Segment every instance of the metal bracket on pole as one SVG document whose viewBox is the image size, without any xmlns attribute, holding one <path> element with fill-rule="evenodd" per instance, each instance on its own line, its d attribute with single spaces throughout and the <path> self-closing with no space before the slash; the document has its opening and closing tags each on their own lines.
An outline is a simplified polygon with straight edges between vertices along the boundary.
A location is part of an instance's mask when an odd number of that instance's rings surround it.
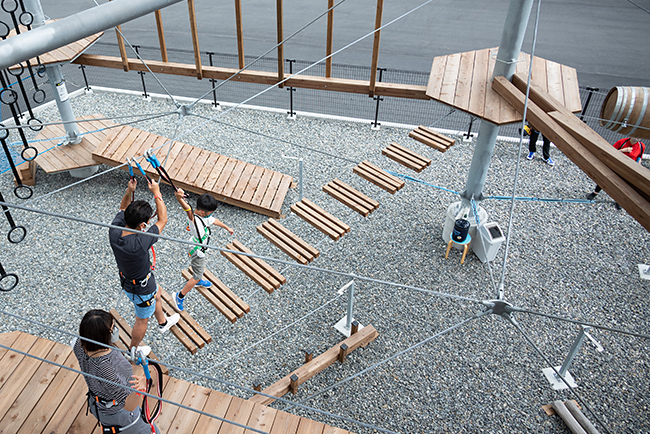
<svg viewBox="0 0 650 434">
<path fill-rule="evenodd" d="M 216 86 L 217 80 L 213 79 L 209 79 L 212 87 L 213 100 L 212 105 L 213 110 L 216 110 L 221 111 L 221 107 L 217 100 L 216 90 Z M 212 52 L 205 52 L 208 54 L 209 58 L 209 63 L 212 68 L 213 65 L 213 58 L 212 56 L 216 53 Z"/>
<path fill-rule="evenodd" d="M 377 95 L 376 95 L 372 97 L 376 102 L 376 106 L 374 122 L 371 122 L 371 129 L 374 130 L 380 130 L 380 125 L 382 124 L 378 122 L 378 117 L 379 107 L 380 101 L 383 101 L 383 98 Z M 378 82 L 382 82 L 382 75 L 386 68 L 377 68 L 379 72 Z"/>
<path fill-rule="evenodd" d="M 542 371 L 553 388 L 555 390 L 563 390 L 569 387 L 574 388 L 578 387 L 570 373 L 568 371 L 574 358 L 581 347 L 585 337 L 588 337 L 591 342 L 595 344 L 598 351 L 602 352 L 603 348 L 588 332 L 592 327 L 581 325 L 580 330 L 570 349 L 568 354 L 561 367 L 550 368 L 544 368 Z"/>
<path fill-rule="evenodd" d="M 293 157 L 282 155 L 283 158 L 289 159 L 298 160 L 299 164 L 299 201 L 302 201 L 303 197 L 304 197 L 303 192 L 303 185 L 304 163 L 302 158 Z"/>
<path fill-rule="evenodd" d="M 650 280 L 650 265 L 642 264 L 638 264 L 639 274 L 641 279 L 648 280 Z"/>
<path fill-rule="evenodd" d="M 345 316 L 334 325 L 334 328 L 347 337 L 351 336 L 351 330 L 353 319 L 353 309 L 354 289 L 355 287 L 354 280 L 352 280 L 337 291 L 339 295 L 342 295 L 347 289 L 348 293 L 347 312 Z M 363 327 L 360 323 L 357 330 L 361 330 Z"/>
<path fill-rule="evenodd" d="M 472 133 L 472 129 L 473 123 L 476 119 L 474 116 L 470 116 L 470 120 L 468 130 L 466 134 L 463 134 L 463 142 L 471 142 L 475 136 L 476 135 Z"/>
<path fill-rule="evenodd" d="M 287 91 L 289 91 L 290 99 L 290 110 L 286 113 L 288 113 L 288 115 L 287 119 L 294 120 L 296 119 L 296 113 L 293 109 L 293 93 L 297 90 L 293 87 L 289 86 L 288 88 L 287 86 Z M 286 60 L 289 64 L 289 75 L 293 75 L 293 63 L 297 61 L 294 59 L 286 59 Z"/>
</svg>

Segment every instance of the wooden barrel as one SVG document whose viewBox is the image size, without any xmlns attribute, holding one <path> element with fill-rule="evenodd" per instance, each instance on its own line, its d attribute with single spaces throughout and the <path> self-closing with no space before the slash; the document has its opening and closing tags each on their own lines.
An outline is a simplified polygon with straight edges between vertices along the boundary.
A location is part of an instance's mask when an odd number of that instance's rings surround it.
<svg viewBox="0 0 650 434">
<path fill-rule="evenodd" d="M 650 139 L 650 111 L 649 102 L 650 88 L 644 87 L 623 87 L 619 86 L 611 89 L 608 94 L 603 103 L 600 114 L 600 125 L 606 128 L 624 135 L 635 137 L 642 139 Z"/>
</svg>

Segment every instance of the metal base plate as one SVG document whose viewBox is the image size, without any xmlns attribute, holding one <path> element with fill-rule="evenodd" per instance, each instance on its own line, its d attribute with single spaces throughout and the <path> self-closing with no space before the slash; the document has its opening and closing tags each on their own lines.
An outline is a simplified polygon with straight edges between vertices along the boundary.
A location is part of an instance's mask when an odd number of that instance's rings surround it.
<svg viewBox="0 0 650 434">
<path fill-rule="evenodd" d="M 638 264 L 639 274 L 640 274 L 640 278 L 646 280 L 650 280 L 650 273 L 646 274 L 646 269 L 647 271 L 649 266 L 645 264 Z"/>
<path fill-rule="evenodd" d="M 566 384 L 552 368 L 544 368 L 542 371 L 553 388 L 555 390 L 563 390 L 568 388 L 567 384 Z M 567 371 L 564 378 L 569 385 L 573 388 L 577 388 L 578 387 L 569 371 Z M 562 368 L 558 365 L 555 369 L 558 371 Z"/>
<path fill-rule="evenodd" d="M 346 337 L 350 337 L 351 333 L 351 329 L 350 328 L 346 328 L 347 316 L 346 314 L 342 319 L 337 322 L 333 327 L 342 334 L 346 336 Z M 361 330 L 363 327 L 363 325 L 359 324 L 358 330 Z M 353 317 L 351 322 L 355 320 Z"/>
</svg>

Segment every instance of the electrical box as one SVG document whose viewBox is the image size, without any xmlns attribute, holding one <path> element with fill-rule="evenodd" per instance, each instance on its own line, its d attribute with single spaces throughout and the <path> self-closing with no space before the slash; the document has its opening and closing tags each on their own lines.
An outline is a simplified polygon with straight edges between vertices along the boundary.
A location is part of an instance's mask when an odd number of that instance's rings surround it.
<svg viewBox="0 0 650 434">
<path fill-rule="evenodd" d="M 481 261 L 485 263 L 494 259 L 501 245 L 506 239 L 499 225 L 495 222 L 488 222 L 479 225 L 477 229 L 477 237 L 472 247 L 474 252 Z"/>
</svg>

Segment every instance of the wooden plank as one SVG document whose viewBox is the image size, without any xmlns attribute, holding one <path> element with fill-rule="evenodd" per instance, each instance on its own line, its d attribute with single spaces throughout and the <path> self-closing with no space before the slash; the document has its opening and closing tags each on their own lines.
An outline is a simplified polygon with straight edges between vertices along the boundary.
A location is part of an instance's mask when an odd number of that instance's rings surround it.
<svg viewBox="0 0 650 434">
<path fill-rule="evenodd" d="M 325 427 L 325 424 L 306 418 L 302 418 L 298 427 L 297 434 L 322 434 Z"/>
<path fill-rule="evenodd" d="M 154 13 L 155 15 L 156 25 L 159 42 L 159 45 L 161 54 L 161 58 L 163 62 L 167 62 L 168 60 L 166 44 L 164 33 L 162 18 L 161 11 L 157 9 Z"/>
<path fill-rule="evenodd" d="M 322 187 L 323 191 L 332 197 L 360 214 L 365 217 L 369 215 L 372 210 L 365 207 L 361 205 L 340 191 L 334 186 L 334 187 L 329 184 Z"/>
<path fill-rule="evenodd" d="M 353 168 L 353 172 L 372 183 L 381 188 L 393 194 L 399 189 L 392 183 L 386 180 L 386 178 L 381 176 L 379 173 L 363 163 Z"/>
<path fill-rule="evenodd" d="M 366 160 L 360 164 L 364 167 L 364 169 L 372 173 L 379 178 L 384 182 L 398 189 L 405 183 L 400 179 L 389 174 L 382 169 Z"/>
<path fill-rule="evenodd" d="M 310 263 L 314 258 L 318 256 L 318 251 L 312 247 L 302 239 L 293 233 L 276 221 L 270 218 L 269 221 L 263 223 L 259 226 L 265 231 L 272 235 L 279 240 L 298 255 L 303 257 Z"/>
<path fill-rule="evenodd" d="M 229 407 L 233 397 L 217 391 L 211 390 L 207 401 L 203 410 L 204 411 L 214 416 L 224 418 Z M 192 434 L 218 433 L 223 423 L 220 419 L 213 418 L 205 415 L 200 415 L 200 416 Z"/>
<path fill-rule="evenodd" d="M 161 295 L 163 300 L 164 300 L 172 307 L 175 312 L 179 313 L 181 317 L 206 343 L 210 343 L 212 340 L 211 336 L 190 316 L 190 314 L 185 311 L 178 311 L 170 295 L 163 289 L 161 289 Z"/>
<path fill-rule="evenodd" d="M 282 178 L 278 187 L 277 188 L 274 199 L 269 208 L 279 214 L 285 198 L 288 191 L 292 183 L 292 177 L 286 175 L 282 175 Z"/>
<path fill-rule="evenodd" d="M 442 86 L 439 99 L 440 101 L 451 105 L 453 104 L 460 67 L 461 53 L 457 53 L 446 56 L 448 57 L 444 73 Z"/>
<path fill-rule="evenodd" d="M 404 166 L 419 173 L 427 166 L 417 162 L 413 161 L 408 155 L 405 155 L 389 145 L 389 146 L 381 150 L 382 154 Z"/>
<path fill-rule="evenodd" d="M 213 191 L 213 188 L 217 180 L 221 174 L 225 166 L 229 159 L 230 158 L 222 155 L 219 155 L 217 160 L 214 165 L 209 175 L 204 183 L 201 187 L 202 188 L 209 191 Z"/>
<path fill-rule="evenodd" d="M 349 353 L 360 347 L 366 345 L 377 337 L 378 333 L 372 325 L 368 325 L 338 344 L 334 346 L 309 362 L 304 364 L 277 382 L 263 390 L 263 393 L 276 397 L 281 397 L 290 391 L 290 377 L 294 374 L 298 376 L 297 384 L 301 384 L 307 381 L 337 361 L 341 344 L 347 344 Z M 261 395 L 254 395 L 249 401 L 264 405 L 268 405 L 276 399 Z"/>
<path fill-rule="evenodd" d="M 213 152 L 209 152 L 205 163 L 201 169 L 198 173 L 193 183 L 194 187 L 198 188 L 202 188 L 204 183 L 207 181 L 218 159 L 218 158 L 222 156 Z"/>
<path fill-rule="evenodd" d="M 291 206 L 291 210 L 297 215 L 317 229 L 334 240 L 338 240 L 343 235 L 341 230 L 333 230 L 324 218 L 300 202 Z"/>
<path fill-rule="evenodd" d="M 171 377 L 163 390 L 163 398 L 173 402 L 181 402 L 189 389 L 190 383 Z M 156 423 L 161 433 L 168 432 L 172 423 L 176 418 L 179 408 L 178 406 L 166 404 L 168 405 L 163 405 L 162 410 L 160 415 L 156 421 Z"/>
<path fill-rule="evenodd" d="M 199 80 L 203 78 L 202 70 L 201 57 L 199 45 L 197 23 L 196 18 L 196 14 L 194 4 L 194 0 L 187 0 L 188 9 L 190 25 L 190 31 L 192 38 L 192 43 L 196 69 L 196 76 Z"/>
<path fill-rule="evenodd" d="M 434 58 L 431 69 L 426 91 L 426 95 L 436 100 L 440 98 L 440 92 L 441 92 L 445 69 L 448 56 L 440 56 Z"/>
<path fill-rule="evenodd" d="M 434 140 L 441 145 L 449 148 L 455 144 L 455 140 L 447 136 L 437 132 L 430 128 L 420 125 L 417 130 L 417 132 L 429 138 Z"/>
<path fill-rule="evenodd" d="M 286 278 L 278 272 L 271 266 L 262 259 L 258 258 L 248 257 L 252 260 L 269 274 L 276 280 L 282 284 L 286 284 Z M 243 252 L 251 254 L 256 254 L 236 239 L 233 241 L 233 245 L 238 249 Z"/>
<path fill-rule="evenodd" d="M 468 102 L 468 111 L 479 117 L 483 117 L 485 106 L 485 96 L 489 78 L 488 72 L 489 62 L 489 49 L 475 51 L 474 66 L 471 85 L 469 104 Z"/>
<path fill-rule="evenodd" d="M 250 415 L 247 425 L 251 428 L 267 432 L 271 431 L 276 415 L 278 411 L 273 408 L 257 404 L 254 404 L 253 409 Z M 250 429 L 246 429 L 244 434 L 256 434 L 257 432 Z"/>
<path fill-rule="evenodd" d="M 326 49 L 326 72 L 325 77 L 330 78 L 332 75 L 332 63 L 333 41 L 333 14 L 334 0 L 328 0 L 327 24 Z"/>
<path fill-rule="evenodd" d="M 84 434 L 91 433 L 95 434 L 94 431 L 98 424 L 97 419 L 93 415 L 86 411 L 86 408 L 82 407 L 78 412 L 79 413 L 75 412 L 76 416 L 69 428 L 66 434 Z"/>
<path fill-rule="evenodd" d="M 107 148 L 103 156 L 109 159 L 113 159 L 113 156 L 117 151 L 120 147 L 124 147 L 128 148 L 133 144 L 138 135 L 142 133 L 142 131 L 134 128 L 128 127 L 128 131 L 126 136 L 120 141 L 118 141 L 119 137 Z"/>
<path fill-rule="evenodd" d="M 267 169 L 265 169 L 260 182 L 257 187 L 254 195 L 250 203 L 254 205 L 260 205 L 268 187 L 272 177 L 277 172 Z"/>
<path fill-rule="evenodd" d="M 225 305 L 213 292 L 201 286 L 196 286 L 196 290 L 204 297 L 232 323 L 233 323 L 237 320 L 237 316 L 230 307 Z M 186 269 L 181 272 L 183 278 L 187 280 L 191 279 L 192 277 L 191 273 Z"/>
<path fill-rule="evenodd" d="M 488 80 L 486 87 L 484 115 L 483 118 L 496 124 L 500 124 L 499 116 L 501 99 L 497 93 L 492 88 L 492 80 Z M 498 51 L 498 48 L 493 48 L 489 50 L 488 63 L 488 78 L 492 77 Z"/>
<path fill-rule="evenodd" d="M 308 265 L 309 261 L 306 257 L 301 254 L 299 248 L 295 245 L 290 242 L 283 239 L 279 237 L 262 224 L 256 227 L 257 232 L 264 236 L 265 238 L 294 260 L 304 265 Z"/>
<path fill-rule="evenodd" d="M 560 64 L 550 61 L 546 62 L 547 71 L 548 93 L 557 100 L 564 106 L 564 95 L 562 83 L 561 69 Z"/>
<path fill-rule="evenodd" d="M 465 111 L 469 110 L 469 105 L 471 93 L 473 73 L 475 62 L 475 51 L 469 51 L 461 54 L 458 77 L 455 94 L 453 100 L 453 105 Z"/>
<path fill-rule="evenodd" d="M 580 97 L 580 90 L 579 90 L 577 73 L 576 69 L 565 65 L 561 65 L 562 81 L 564 93 L 564 105 L 572 112 L 581 112 L 582 108 Z"/>
<path fill-rule="evenodd" d="M 182 183 L 194 167 L 199 156 L 201 152 L 200 148 L 187 145 L 189 148 L 189 152 L 186 159 L 182 161 L 182 165 L 176 174 L 172 177 L 170 172 L 170 176 L 173 180 L 177 180 Z"/>
<path fill-rule="evenodd" d="M 260 264 L 258 259 L 243 255 L 239 255 L 239 259 L 244 263 L 251 269 L 261 278 L 268 282 L 274 289 L 278 289 L 284 282 L 276 278 L 274 274 L 278 272 L 273 273 L 267 269 L 268 264 L 264 263 L 266 267 Z M 244 253 L 252 254 L 251 251 L 242 247 L 241 243 L 236 244 L 231 244 L 227 245 L 234 249 Z"/>
<path fill-rule="evenodd" d="M 444 153 L 447 149 L 447 147 L 440 144 L 436 141 L 428 137 L 423 135 L 419 130 L 414 130 L 409 133 L 409 137 L 437 150 Z"/>
<path fill-rule="evenodd" d="M 22 332 L 16 331 L 0 333 L 0 345 L 8 347 L 13 347 L 14 342 L 22 335 Z M 9 350 L 5 348 L 0 347 L 0 361 Z"/>
<path fill-rule="evenodd" d="M 265 208 L 271 208 L 271 204 L 272 204 L 278 190 L 278 187 L 283 177 L 282 173 L 274 172 L 268 186 L 263 198 L 262 199 L 260 205 Z"/>
<path fill-rule="evenodd" d="M 248 304 L 235 294 L 219 279 L 210 271 L 206 268 L 204 271 L 204 277 L 206 278 L 216 286 L 218 287 L 221 293 L 225 295 L 239 307 L 242 311 L 246 313 L 250 312 L 250 308 Z"/>
<path fill-rule="evenodd" d="M 239 161 L 233 158 L 229 158 L 226 163 L 220 175 L 212 189 L 213 193 L 220 194 L 223 189 L 233 170 Z"/>
<path fill-rule="evenodd" d="M 301 202 L 313 210 L 328 218 L 328 219 L 345 232 L 350 232 L 350 226 L 334 216 L 323 209 L 311 201 L 305 198 Z"/>
<path fill-rule="evenodd" d="M 187 159 L 194 148 L 194 147 L 184 143 L 180 143 L 181 146 L 178 153 L 176 158 L 171 161 L 171 165 L 166 168 L 167 172 L 171 179 L 178 179 L 178 174 L 183 168 L 187 162 Z"/>
<path fill-rule="evenodd" d="M 240 424 L 246 425 L 251 415 L 254 405 L 255 404 L 237 397 L 234 397 L 226 413 L 225 418 L 227 421 L 236 422 Z M 219 434 L 243 434 L 246 429 L 224 421 Z"/>
<path fill-rule="evenodd" d="M 332 182 L 339 187 L 344 190 L 349 194 L 354 196 L 360 201 L 364 203 L 369 207 L 373 209 L 377 209 L 380 205 L 377 201 L 362 193 L 345 183 L 340 180 L 335 178 Z"/>
<path fill-rule="evenodd" d="M 308 252 L 312 256 L 315 258 L 319 256 L 319 251 L 313 247 L 301 238 L 290 231 L 284 226 L 280 224 L 277 220 L 271 218 L 266 222 L 273 227 L 284 236 L 293 240 L 297 244 Z"/>
<path fill-rule="evenodd" d="M 370 73 L 369 96 L 373 97 L 375 93 L 376 81 L 376 77 L 378 65 L 379 50 L 380 42 L 381 28 L 384 0 L 377 0 L 376 12 L 375 29 L 373 40 L 372 58 L 371 62 Z"/>
<path fill-rule="evenodd" d="M 25 356 L 22 355 L 13 351 L 7 351 L 0 360 L 0 389 L 4 386 L 16 368 L 22 361 Z M 29 352 L 31 347 L 36 344 L 37 340 L 36 336 L 26 335 L 14 343 L 13 349 L 24 352 Z"/>
<path fill-rule="evenodd" d="M 41 421 L 47 424 L 41 432 L 49 434 L 67 434 L 69 430 L 80 411 L 85 408 L 86 399 L 87 385 L 82 375 L 78 374 L 74 374 L 75 379 L 71 388 L 68 390 L 61 389 L 64 393 L 55 397 L 54 399 L 58 406 L 51 418 L 47 421 Z M 30 434 L 34 431 L 25 431 L 25 434 Z M 78 363 L 74 365 L 78 370 Z M 23 428 L 20 433 L 23 434 Z"/>
<path fill-rule="evenodd" d="M 253 267 L 248 263 L 241 260 L 242 256 L 229 252 L 221 251 L 221 254 L 243 272 L 256 283 L 264 289 L 269 294 L 273 292 L 275 288 L 268 281 L 261 277 Z M 231 250 L 237 250 L 230 244 L 226 247 Z"/>
<path fill-rule="evenodd" d="M 328 425 L 326 425 L 323 431 L 323 434 L 350 434 L 350 432 L 346 430 Z"/>
<path fill-rule="evenodd" d="M 240 199 L 242 196 L 251 178 L 253 172 L 257 166 L 250 164 L 246 164 L 246 165 L 234 188 L 234 189 L 230 195 L 231 198 L 236 199 Z"/>
<path fill-rule="evenodd" d="M 284 59 L 283 30 L 283 0 L 276 0 L 276 13 L 277 35 L 277 50 L 278 72 L 278 81 L 280 82 L 285 79 L 284 69 L 284 65 L 285 57 Z M 283 87 L 283 85 L 279 85 L 279 89 Z"/>
<path fill-rule="evenodd" d="M 274 420 L 273 426 L 271 429 L 270 434 L 294 434 L 297 432 L 298 426 L 302 418 L 286 412 L 282 411 L 277 411 L 276 416 Z"/>
<path fill-rule="evenodd" d="M 237 45 L 238 53 L 239 69 L 243 69 L 245 66 L 244 50 L 243 31 L 241 0 L 235 0 L 235 13 L 236 23 Z"/>
<path fill-rule="evenodd" d="M 261 180 L 262 176 L 265 171 L 265 169 L 259 166 L 256 166 L 252 174 L 248 183 L 245 188 L 245 190 L 242 194 L 240 199 L 241 201 L 250 203 Z"/>
<path fill-rule="evenodd" d="M 120 314 L 113 308 L 109 312 L 115 320 L 118 325 L 120 329 L 120 336 L 124 343 L 124 350 L 130 347 L 130 343 L 132 332 L 132 328 L 126 322 Z M 147 357 L 153 360 L 160 360 L 153 351 Z M 161 370 L 162 368 L 164 374 L 168 374 L 168 370 L 166 366 L 161 365 Z M 128 342 L 125 341 L 128 339 Z"/>
<path fill-rule="evenodd" d="M 177 324 L 171 327 L 170 331 L 191 354 L 195 354 L 199 348 L 205 347 L 205 344 L 192 330 L 190 326 L 180 319 Z M 168 317 L 174 314 L 174 309 L 166 303 L 162 302 L 163 313 Z"/>
<path fill-rule="evenodd" d="M 192 433 L 193 429 L 198 421 L 200 414 L 194 411 L 188 410 L 180 407 L 168 431 L 166 432 L 184 433 Z M 203 409 L 210 395 L 209 389 L 198 385 L 190 385 L 181 403 L 181 404 L 194 409 Z"/>
<path fill-rule="evenodd" d="M 249 164 L 245 162 L 241 161 L 237 161 L 237 162 L 224 186 L 223 191 L 222 189 L 221 194 L 227 197 L 231 197 L 238 182 L 244 171 Z"/>
</svg>

